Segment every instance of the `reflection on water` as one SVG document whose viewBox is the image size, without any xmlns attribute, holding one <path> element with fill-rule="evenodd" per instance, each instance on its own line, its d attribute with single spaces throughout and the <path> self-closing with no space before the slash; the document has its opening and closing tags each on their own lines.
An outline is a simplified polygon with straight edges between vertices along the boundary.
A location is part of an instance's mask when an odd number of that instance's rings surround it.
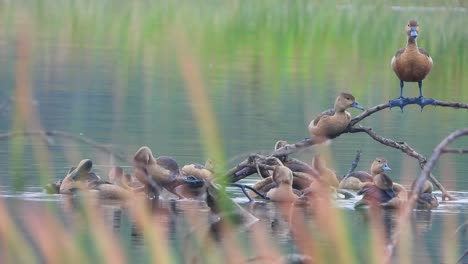
<svg viewBox="0 0 468 264">
<path fill-rule="evenodd" d="M 326 237 L 321 237 L 321 220 L 316 218 L 313 208 L 305 207 L 294 207 L 262 201 L 249 202 L 237 193 L 233 192 L 234 198 L 242 207 L 260 220 L 253 226 L 246 227 L 238 226 L 236 232 L 253 232 L 259 225 L 270 234 L 275 244 L 282 249 L 285 255 L 297 253 L 301 238 L 298 222 L 300 218 L 310 224 L 319 243 L 332 250 L 333 246 Z M 203 201 L 162 199 L 149 205 L 148 210 L 152 210 L 152 219 L 164 227 L 164 232 L 177 250 L 184 252 L 190 252 L 185 244 L 180 242 L 199 235 L 216 237 L 214 225 L 220 219 L 211 212 Z M 439 247 L 447 236 L 460 242 L 460 247 L 466 246 L 468 213 L 468 192 L 454 192 L 460 200 L 441 203 L 440 207 L 432 211 L 414 210 L 412 219 L 414 248 L 426 248 L 419 243 L 425 244 L 430 248 L 434 249 Z M 81 203 L 76 199 L 66 199 L 60 195 L 49 195 L 38 192 L 29 192 L 19 193 L 7 191 L 1 191 L 0 197 L 11 205 L 9 210 L 14 214 L 20 223 L 24 223 L 24 217 L 31 217 L 27 212 L 33 208 L 45 208 L 47 204 L 58 207 L 58 214 L 64 223 L 75 226 L 84 220 L 80 212 Z M 351 230 L 351 236 L 360 256 L 364 257 L 367 249 L 358 245 L 365 245 L 367 235 L 376 224 L 384 227 L 386 239 L 391 239 L 395 229 L 398 212 L 394 210 L 385 210 L 376 218 L 371 219 L 368 210 L 355 210 L 349 206 L 361 198 L 356 197 L 349 200 L 337 200 L 334 204 L 344 215 Z M 128 210 L 128 205 L 109 201 L 102 201 L 95 204 L 98 208 L 106 227 L 119 237 L 123 243 L 129 243 L 132 250 L 129 254 L 139 260 L 144 260 L 145 256 L 138 256 L 138 252 L 143 252 L 145 241 L 141 230 L 136 224 Z M 414 261 L 429 259 L 436 260 L 441 258 L 439 250 L 413 251 Z M 457 223 L 452 229 L 443 229 L 442 224 L 449 218 Z M 393 258 L 398 259 L 398 249 Z M 374 219 L 380 219 L 377 224 Z M 437 193 L 438 199 L 441 193 Z M 189 257 L 185 255 L 180 257 Z"/>
</svg>

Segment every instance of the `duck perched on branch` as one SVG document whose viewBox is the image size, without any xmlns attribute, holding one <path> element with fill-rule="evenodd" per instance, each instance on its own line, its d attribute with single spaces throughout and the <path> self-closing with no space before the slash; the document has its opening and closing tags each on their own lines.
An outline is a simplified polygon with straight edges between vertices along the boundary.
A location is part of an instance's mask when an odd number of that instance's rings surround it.
<svg viewBox="0 0 468 264">
<path fill-rule="evenodd" d="M 365 110 L 359 103 L 355 101 L 355 97 L 348 93 L 340 93 L 335 100 L 334 109 L 330 111 L 323 112 L 310 122 L 308 129 L 311 136 L 312 137 L 318 140 L 318 142 L 323 142 L 329 139 L 333 139 L 342 133 L 348 126 L 351 120 L 351 114 L 345 110 L 349 108 L 356 108 L 361 110 Z"/>
<path fill-rule="evenodd" d="M 403 92 L 404 82 L 417 82 L 419 87 L 419 96 L 416 101 L 422 108 L 426 105 L 434 103 L 434 100 L 429 98 L 424 98 L 422 92 L 422 82 L 432 69 L 433 62 L 427 51 L 417 46 L 417 39 L 419 32 L 419 23 L 415 20 L 410 20 L 406 26 L 407 44 L 405 48 L 399 49 L 391 61 L 391 65 L 394 71 L 400 80 L 400 97 L 389 101 L 391 107 L 398 106 L 402 109 L 406 105 L 409 103 L 409 98 L 403 97 Z"/>
</svg>

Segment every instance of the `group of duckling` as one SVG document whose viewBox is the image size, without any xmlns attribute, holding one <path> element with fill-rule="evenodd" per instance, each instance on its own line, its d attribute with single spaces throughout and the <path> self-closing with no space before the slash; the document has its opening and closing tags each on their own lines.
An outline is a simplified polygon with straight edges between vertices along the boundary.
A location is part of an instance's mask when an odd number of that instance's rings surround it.
<svg viewBox="0 0 468 264">
<path fill-rule="evenodd" d="M 273 169 L 269 170 L 262 169 L 258 171 L 250 167 L 245 168 L 233 176 L 232 182 L 259 171 L 263 179 L 252 187 L 260 193 L 264 193 L 270 200 L 284 202 L 300 201 L 317 195 L 323 189 L 334 192 L 344 189 L 353 190 L 364 197 L 355 206 L 376 205 L 391 208 L 399 207 L 407 201 L 408 194 L 404 187 L 394 182 L 385 172 L 391 169 L 384 158 L 376 158 L 371 165 L 370 173 L 359 171 L 346 176 L 339 181 L 334 171 L 328 168 L 320 156 L 315 156 L 311 165 L 286 156 L 272 158 Z M 179 198 L 197 198 L 206 193 L 206 183 L 214 180 L 213 166 L 210 160 L 204 165 L 190 164 L 181 168 L 173 158 L 164 156 L 155 158 L 150 148 L 143 146 L 133 156 L 133 175 L 125 174 L 122 168 L 118 167 L 110 169 L 108 182 L 91 172 L 92 164 L 91 160 L 83 160 L 75 167 L 70 169 L 64 179 L 48 186 L 50 192 L 65 194 L 71 194 L 79 190 L 87 190 L 99 193 L 101 198 L 126 199 L 136 192 L 144 192 L 150 197 L 158 197 L 163 188 Z M 422 97 L 422 81 L 432 69 L 432 59 L 424 49 L 418 48 L 416 41 L 419 31 L 419 26 L 416 20 L 410 20 L 406 27 L 407 45 L 396 53 L 391 62 L 392 68 L 400 80 L 400 98 L 388 101 L 391 107 L 398 106 L 402 108 L 412 99 L 403 97 L 403 82 L 418 82 L 420 96 L 413 101 L 422 107 L 433 102 L 433 99 Z M 336 98 L 333 109 L 322 113 L 309 123 L 308 129 L 311 137 L 318 145 L 338 136 L 349 127 L 352 115 L 346 110 L 350 108 L 364 109 L 355 99 L 354 95 L 347 93 L 340 93 Z M 437 200 L 432 194 L 432 184 L 427 180 L 417 202 L 419 207 L 429 209 L 438 206 Z M 275 145 L 275 151 L 288 145 L 286 141 L 278 141 Z"/>
</svg>

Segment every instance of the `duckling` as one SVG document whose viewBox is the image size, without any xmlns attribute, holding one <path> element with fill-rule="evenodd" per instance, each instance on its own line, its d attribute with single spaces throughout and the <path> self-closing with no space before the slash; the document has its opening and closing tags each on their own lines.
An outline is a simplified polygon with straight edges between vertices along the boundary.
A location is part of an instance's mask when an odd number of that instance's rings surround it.
<svg viewBox="0 0 468 264">
<path fill-rule="evenodd" d="M 312 162 L 313 166 L 318 173 L 319 175 L 319 179 L 326 184 L 331 187 L 337 188 L 339 184 L 337 177 L 334 171 L 326 167 L 325 162 L 321 156 L 316 154 L 313 158 Z"/>
<path fill-rule="evenodd" d="M 398 50 L 393 58 L 392 57 L 391 64 L 392 68 L 400 80 L 400 97 L 390 101 L 390 107 L 397 106 L 402 108 L 405 104 L 403 93 L 404 82 L 418 82 L 419 90 L 419 97 L 417 101 L 421 108 L 428 104 L 433 103 L 434 99 L 427 99 L 422 96 L 422 82 L 432 69 L 433 62 L 427 51 L 417 46 L 416 38 L 418 37 L 419 29 L 419 23 L 415 20 L 410 20 L 406 26 L 406 33 L 408 37 L 406 47 Z"/>
<path fill-rule="evenodd" d="M 340 93 L 337 97 L 335 101 L 334 107 L 334 111 L 330 111 L 324 112 L 319 115 L 313 120 L 309 123 L 308 129 L 311 136 L 317 138 L 319 142 L 323 142 L 329 139 L 332 139 L 336 137 L 347 128 L 350 122 L 351 118 L 351 114 L 345 110 L 352 107 L 362 110 L 365 110 L 360 104 L 356 102 L 354 96 L 348 93 Z"/>
<path fill-rule="evenodd" d="M 183 184 L 187 184 L 195 188 L 201 187 L 204 185 L 204 181 L 191 176 L 187 177 L 181 177 L 178 164 L 172 157 L 162 156 L 155 159 L 150 148 L 146 146 L 142 146 L 134 155 L 134 167 L 144 171 L 144 173 L 140 173 L 138 179 L 144 184 L 151 184 L 153 189 L 157 189 L 156 185 L 163 187 L 180 198 L 186 198 L 176 191 L 176 187 Z M 145 174 L 152 177 L 146 178 L 144 176 Z"/>
<path fill-rule="evenodd" d="M 288 167 L 293 173 L 294 178 L 293 179 L 293 188 L 299 190 L 305 189 L 309 186 L 313 179 L 318 177 L 318 173 L 316 169 L 315 169 L 307 163 L 297 159 L 289 157 L 288 155 L 284 155 L 277 158 L 282 162 L 284 166 Z M 274 151 L 276 151 L 283 147 L 287 147 L 288 142 L 284 140 L 278 140 L 275 144 Z"/>
<path fill-rule="evenodd" d="M 374 176 L 384 172 L 385 170 L 389 170 L 388 164 L 386 159 L 378 157 L 372 162 L 370 169 L 371 174 L 364 171 L 355 172 L 342 179 L 339 184 L 339 188 L 343 189 L 347 189 L 357 191 L 361 189 L 366 182 L 372 183 Z"/>
<path fill-rule="evenodd" d="M 432 194 L 433 190 L 433 186 L 431 182 L 427 180 L 426 180 L 420 192 L 416 201 L 416 209 L 423 210 L 430 210 L 438 207 L 439 203 L 436 197 Z M 413 188 L 415 183 L 413 181 L 412 190 Z"/>
<path fill-rule="evenodd" d="M 379 206 L 383 205 L 391 200 L 397 196 L 393 189 L 393 182 L 391 178 L 382 172 L 378 174 L 373 177 L 373 183 L 368 183 L 370 182 L 365 183 L 361 190 L 356 193 L 359 195 L 363 195 L 363 198 L 355 204 L 355 208 L 365 205 L 375 206 Z M 385 167 L 381 167 L 385 170 L 392 170 L 387 166 Z"/>
<path fill-rule="evenodd" d="M 268 191 L 266 195 L 270 200 L 278 202 L 293 202 L 300 197 L 294 193 L 292 185 L 293 181 L 293 174 L 291 170 L 282 164 L 275 166 L 272 177 L 273 182 L 278 186 Z"/>
</svg>

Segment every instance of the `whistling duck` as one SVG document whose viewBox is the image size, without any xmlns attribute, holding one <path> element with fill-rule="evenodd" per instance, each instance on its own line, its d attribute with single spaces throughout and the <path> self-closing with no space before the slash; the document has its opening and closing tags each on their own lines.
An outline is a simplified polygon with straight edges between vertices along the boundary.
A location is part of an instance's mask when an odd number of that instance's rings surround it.
<svg viewBox="0 0 468 264">
<path fill-rule="evenodd" d="M 156 185 L 163 187 L 180 198 L 185 198 L 184 196 L 177 192 L 176 187 L 180 185 L 187 184 L 195 188 L 201 187 L 204 185 L 204 181 L 200 180 L 195 177 L 182 177 L 177 163 L 172 157 L 162 156 L 155 159 L 150 148 L 146 146 L 142 146 L 135 154 L 133 159 L 134 161 L 134 167 L 141 171 L 138 175 L 138 180 L 144 184 L 151 184 L 154 190 Z M 151 177 L 142 179 L 145 174 Z M 140 173 L 144 171 L 146 173 Z"/>
<path fill-rule="evenodd" d="M 276 187 L 268 191 L 266 195 L 270 200 L 278 202 L 291 202 L 295 201 L 298 197 L 294 192 L 292 187 L 293 179 L 293 175 L 292 171 L 281 163 L 275 166 L 272 177 L 272 181 L 276 184 Z"/>
<path fill-rule="evenodd" d="M 214 176 L 214 168 L 213 163 L 211 159 L 207 159 L 209 160 L 206 160 L 205 165 L 197 164 L 190 164 L 184 165 L 181 169 L 181 171 L 182 175 L 187 176 L 194 176 L 204 180 L 212 180 Z"/>
<path fill-rule="evenodd" d="M 356 191 L 360 190 L 366 182 L 372 182 L 375 175 L 382 173 L 389 168 L 386 159 L 378 157 L 372 163 L 370 169 L 371 174 L 364 171 L 359 171 L 352 173 L 341 180 L 339 184 L 339 188 L 344 189 L 348 189 Z"/>
<path fill-rule="evenodd" d="M 437 199 L 432 193 L 433 189 L 433 185 L 430 181 L 426 180 L 420 192 L 416 201 L 416 209 L 425 210 L 430 210 L 438 207 L 439 203 Z M 412 188 L 413 190 L 413 185 Z"/>
<path fill-rule="evenodd" d="M 363 198 L 355 204 L 355 207 L 359 207 L 363 205 L 377 206 L 381 206 L 398 196 L 393 190 L 393 182 L 391 178 L 382 172 L 378 174 L 373 177 L 373 183 L 365 183 L 363 187 L 358 191 L 357 195 L 363 195 Z M 392 170 L 387 166 L 382 166 L 383 170 Z"/>
<path fill-rule="evenodd" d="M 313 120 L 310 123 L 308 127 L 311 136 L 320 141 L 317 142 L 322 142 L 336 137 L 347 128 L 350 122 L 351 118 L 351 114 L 345 110 L 353 107 L 361 110 L 365 110 L 360 104 L 356 102 L 354 96 L 348 93 L 340 93 L 336 98 L 333 111 L 329 111 L 323 112 Z"/>
<path fill-rule="evenodd" d="M 72 167 L 68 172 L 66 176 L 62 181 L 60 187 L 60 194 L 72 194 L 75 189 L 80 189 L 87 188 L 87 182 L 91 180 L 97 180 L 101 179 L 93 173 L 91 173 L 91 169 L 93 164 L 91 160 L 87 159 L 83 159 L 76 167 Z"/>
<path fill-rule="evenodd" d="M 405 48 L 399 49 L 391 61 L 391 65 L 394 71 L 400 80 L 400 97 L 390 101 L 390 106 L 398 106 L 402 108 L 405 104 L 405 99 L 403 96 L 403 92 L 404 82 L 418 82 L 419 90 L 419 97 L 417 103 L 422 107 L 433 102 L 433 100 L 424 98 L 422 94 L 422 82 L 432 69 L 433 62 L 427 51 L 418 47 L 416 39 L 418 37 L 419 27 L 417 20 L 410 20 L 406 26 L 407 44 Z"/>
</svg>

